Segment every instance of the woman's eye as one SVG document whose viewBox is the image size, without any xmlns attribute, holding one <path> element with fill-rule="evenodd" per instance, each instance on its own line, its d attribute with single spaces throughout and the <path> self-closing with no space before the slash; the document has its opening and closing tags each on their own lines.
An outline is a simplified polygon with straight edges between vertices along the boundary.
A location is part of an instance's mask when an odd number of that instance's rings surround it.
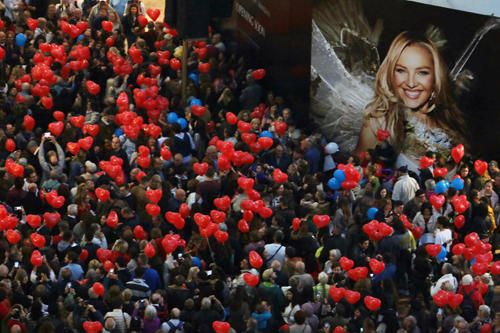
<svg viewBox="0 0 500 333">
<path fill-rule="evenodd" d="M 396 73 L 402 74 L 400 73 L 405 73 L 405 70 L 401 68 L 396 68 Z"/>
<path fill-rule="evenodd" d="M 422 76 L 426 76 L 430 74 L 430 72 L 428 71 L 419 71 L 418 74 Z"/>
</svg>

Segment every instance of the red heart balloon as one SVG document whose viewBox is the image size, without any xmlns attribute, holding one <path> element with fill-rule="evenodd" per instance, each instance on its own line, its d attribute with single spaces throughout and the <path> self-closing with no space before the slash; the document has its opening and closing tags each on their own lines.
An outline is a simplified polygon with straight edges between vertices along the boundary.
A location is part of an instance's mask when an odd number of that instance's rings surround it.
<svg viewBox="0 0 500 333">
<path fill-rule="evenodd" d="M 451 154 L 451 155 L 454 161 L 458 164 L 462 159 L 464 155 L 464 146 L 463 144 L 459 144 L 453 148 L 452 147 Z"/>
<path fill-rule="evenodd" d="M 191 108 L 192 113 L 196 116 L 199 117 L 203 116 L 206 112 L 206 107 L 203 106 L 193 105 Z"/>
<path fill-rule="evenodd" d="M 210 216 L 214 222 L 219 224 L 224 222 L 226 218 L 226 214 L 223 212 L 216 210 L 211 210 L 210 212 Z"/>
<path fill-rule="evenodd" d="M 76 142 L 68 142 L 66 145 L 66 149 L 73 155 L 77 155 L 79 153 L 80 149 L 80 145 Z"/>
<path fill-rule="evenodd" d="M 354 261 L 344 256 L 343 256 L 339 259 L 339 263 L 341 267 L 344 271 L 348 271 L 354 267 Z"/>
<path fill-rule="evenodd" d="M 436 167 L 438 168 L 434 168 L 433 173 L 434 178 L 445 178 L 448 172 L 448 169 L 443 167 L 444 168 L 440 168 Z"/>
<path fill-rule="evenodd" d="M 237 124 L 238 130 L 242 133 L 246 133 L 251 131 L 252 130 L 252 126 L 250 123 L 240 120 L 236 122 L 238 123 Z M 227 119 L 227 115 L 226 113 L 226 117 Z"/>
<path fill-rule="evenodd" d="M 204 73 L 205 74 L 209 72 L 211 68 L 210 63 L 199 63 L 198 68 L 200 72 L 200 73 Z"/>
<path fill-rule="evenodd" d="M 79 128 L 82 128 L 84 124 L 85 120 L 85 117 L 81 115 L 79 116 L 73 116 L 69 118 L 69 120 L 72 126 Z"/>
<path fill-rule="evenodd" d="M 443 247 L 439 244 L 427 244 L 425 247 L 426 250 L 429 255 L 435 257 L 441 252 L 442 248 Z"/>
<path fill-rule="evenodd" d="M 379 261 L 376 259 L 372 258 L 369 262 L 369 266 L 372 272 L 377 275 L 383 272 L 385 268 L 385 264 L 383 262 Z"/>
<path fill-rule="evenodd" d="M 390 137 L 390 132 L 386 130 L 378 129 L 376 134 L 378 142 L 382 142 L 384 141 Z"/>
<path fill-rule="evenodd" d="M 94 141 L 93 137 L 89 136 L 87 136 L 87 137 L 79 139 L 78 142 L 79 145 L 83 150 L 88 151 L 92 146 L 94 142 Z"/>
<path fill-rule="evenodd" d="M 11 229 L 6 231 L 5 236 L 7 240 L 10 244 L 16 244 L 21 240 L 21 236 L 20 234 L 17 230 L 13 230 Z"/>
<path fill-rule="evenodd" d="M 436 195 L 434 194 L 430 196 L 429 201 L 433 207 L 437 210 L 440 210 L 444 204 L 446 199 L 443 195 Z"/>
<path fill-rule="evenodd" d="M 148 19 L 143 15 L 139 15 L 137 18 L 137 21 L 140 27 L 145 27 L 148 23 Z"/>
<path fill-rule="evenodd" d="M 381 300 L 377 298 L 370 296 L 365 296 L 364 301 L 365 306 L 371 311 L 374 312 L 378 310 L 380 308 L 381 304 Z"/>
<path fill-rule="evenodd" d="M 38 248 L 42 248 L 45 246 L 46 242 L 46 241 L 45 237 L 37 233 L 32 233 L 30 236 L 30 240 L 33 245 Z"/>
<path fill-rule="evenodd" d="M 319 229 L 324 228 L 328 226 L 330 222 L 330 216 L 328 215 L 314 215 L 313 218 L 313 222 L 316 226 Z"/>
<path fill-rule="evenodd" d="M 112 210 L 113 211 L 110 211 L 106 219 L 106 224 L 112 229 L 116 229 L 119 223 L 119 220 L 118 215 L 116 211 Z"/>
<path fill-rule="evenodd" d="M 151 189 L 146 191 L 146 196 L 149 201 L 154 204 L 156 204 L 161 200 L 163 193 L 161 189 L 157 189 L 153 190 Z"/>
<path fill-rule="evenodd" d="M 274 142 L 272 138 L 266 137 L 260 137 L 259 139 L 258 137 L 257 143 L 263 148 L 261 149 L 267 150 L 271 148 L 273 146 Z"/>
<path fill-rule="evenodd" d="M 345 288 L 338 288 L 334 286 L 331 286 L 329 290 L 329 296 L 337 303 L 344 297 L 345 293 Z"/>
<path fill-rule="evenodd" d="M 248 222 L 251 222 L 254 218 L 254 213 L 250 210 L 244 210 L 243 215 L 243 219 Z"/>
<path fill-rule="evenodd" d="M 26 23 L 30 30 L 34 31 L 38 26 L 38 19 L 31 18 L 27 18 L 26 21 Z"/>
<path fill-rule="evenodd" d="M 277 121 L 273 123 L 275 132 L 280 136 L 284 134 L 285 133 L 287 129 L 287 125 L 285 122 L 281 121 Z"/>
<path fill-rule="evenodd" d="M 92 95 L 96 95 L 100 93 L 100 86 L 96 83 L 90 80 L 87 80 L 86 83 L 86 88 L 88 92 Z"/>
<path fill-rule="evenodd" d="M 113 23 L 110 21 L 102 21 L 101 24 L 102 27 L 104 31 L 105 31 L 109 33 L 113 31 Z"/>
<path fill-rule="evenodd" d="M 172 155 L 168 147 L 164 146 L 163 146 L 160 151 L 160 154 L 163 160 L 167 161 L 171 159 Z"/>
<path fill-rule="evenodd" d="M 448 301 L 448 305 L 453 309 L 455 310 L 456 309 L 459 307 L 463 300 L 463 295 L 461 294 L 451 294 Z"/>
<path fill-rule="evenodd" d="M 91 289 L 92 287 L 93 292 L 97 295 L 101 297 L 104 296 L 104 291 L 105 293 L 104 287 L 101 283 L 97 282 L 96 282 L 92 285 Z"/>
<path fill-rule="evenodd" d="M 160 15 L 160 11 L 161 10 L 157 9 L 148 8 L 146 11 L 147 15 L 154 21 L 156 21 Z"/>
<path fill-rule="evenodd" d="M 61 219 L 61 215 L 57 212 L 51 213 L 47 212 L 43 214 L 43 219 L 46 226 L 51 229 L 57 225 L 60 221 Z"/>
<path fill-rule="evenodd" d="M 199 163 L 195 162 L 193 165 L 193 171 L 200 176 L 203 176 L 207 171 L 209 166 L 207 162 Z"/>
<path fill-rule="evenodd" d="M 475 275 L 479 276 L 484 274 L 489 270 L 489 266 L 487 263 L 481 262 L 477 262 L 472 265 L 472 270 Z"/>
<path fill-rule="evenodd" d="M 254 70 L 251 74 L 252 78 L 256 80 L 262 80 L 266 75 L 266 70 L 261 68 L 261 69 Z"/>
<path fill-rule="evenodd" d="M 238 178 L 237 182 L 239 187 L 243 189 L 244 190 L 249 190 L 253 188 L 255 182 L 254 179 L 241 176 L 241 177 Z"/>
<path fill-rule="evenodd" d="M 26 216 L 26 221 L 29 226 L 33 228 L 38 228 L 41 224 L 42 218 L 40 217 L 42 216 L 29 214 L 29 215 Z"/>
<path fill-rule="evenodd" d="M 88 134 L 94 137 L 98 134 L 100 129 L 98 124 L 85 124 L 83 127 L 83 132 L 84 134 Z"/>
<path fill-rule="evenodd" d="M 267 219 L 271 217 L 273 214 L 273 212 L 271 208 L 267 207 L 261 207 L 258 212 L 258 213 L 263 219 Z"/>
<path fill-rule="evenodd" d="M 300 227 L 302 221 L 298 218 L 294 218 L 292 221 L 292 228 L 294 231 L 298 231 L 300 228 Z"/>
<path fill-rule="evenodd" d="M 259 269 L 263 264 L 263 260 L 262 258 L 256 251 L 252 250 L 249 254 L 249 261 L 252 267 Z"/>
<path fill-rule="evenodd" d="M 41 254 L 38 250 L 34 250 L 32 253 L 30 260 L 31 264 L 36 267 L 38 267 L 42 265 L 43 261 L 43 257 Z"/>
<path fill-rule="evenodd" d="M 13 152 L 16 148 L 16 144 L 14 140 L 10 138 L 8 138 L 5 143 L 5 149 L 9 152 Z"/>
<path fill-rule="evenodd" d="M 108 260 L 111 256 L 111 251 L 108 249 L 103 248 L 99 248 L 96 252 L 97 257 L 100 262 L 103 263 Z"/>
<path fill-rule="evenodd" d="M 465 243 L 467 246 L 467 247 L 471 248 L 478 244 L 480 241 L 480 239 L 477 233 L 476 232 L 472 232 L 472 233 L 467 234 L 464 239 Z"/>
<path fill-rule="evenodd" d="M 440 290 L 433 296 L 433 300 L 435 304 L 439 307 L 443 307 L 447 305 L 450 296 L 450 292 L 444 290 Z"/>
<path fill-rule="evenodd" d="M 181 61 L 176 58 L 174 58 L 170 60 L 170 68 L 175 71 L 178 71 L 181 67 Z"/>
<path fill-rule="evenodd" d="M 286 183 L 288 179 L 288 175 L 280 170 L 279 168 L 273 170 L 273 178 L 274 182 L 279 184 L 282 183 Z"/>
<path fill-rule="evenodd" d="M 340 326 L 336 326 L 334 330 L 333 329 L 333 333 L 344 333 L 345 331 L 345 329 L 344 328 Z"/>
<path fill-rule="evenodd" d="M 420 158 L 420 169 L 425 169 L 431 167 L 434 163 L 434 159 L 424 156 Z"/>
<path fill-rule="evenodd" d="M 141 225 L 137 225 L 134 229 L 133 231 L 134 235 L 135 238 L 139 240 L 146 239 L 147 236 L 146 233 Z"/>
<path fill-rule="evenodd" d="M 29 115 L 25 115 L 23 119 L 23 125 L 26 130 L 31 131 L 35 126 L 35 119 Z"/>
<path fill-rule="evenodd" d="M 490 268 L 490 271 L 492 275 L 500 275 L 500 261 L 496 261 L 493 263 L 492 264 Z"/>
<path fill-rule="evenodd" d="M 217 208 L 218 209 L 222 211 L 226 211 L 230 208 L 231 202 L 231 201 L 230 197 L 226 195 L 222 197 L 214 199 L 214 204 Z"/>
<path fill-rule="evenodd" d="M 145 255 L 149 258 L 153 258 L 156 254 L 156 251 L 154 247 L 151 243 L 149 243 L 145 246 L 144 251 Z"/>
<path fill-rule="evenodd" d="M 365 279 L 368 275 L 368 268 L 364 267 L 357 267 L 353 269 L 352 269 L 347 272 L 348 273 L 348 277 L 352 280 L 357 281 Z"/>
<path fill-rule="evenodd" d="M 464 215 L 459 215 L 454 218 L 454 224 L 457 229 L 461 229 L 464 225 L 465 223 L 465 219 Z"/>
<path fill-rule="evenodd" d="M 257 286 L 259 282 L 259 276 L 256 275 L 248 272 L 243 275 L 243 279 L 248 286 L 253 287 Z"/>
<path fill-rule="evenodd" d="M 452 248 L 452 253 L 455 255 L 461 255 L 465 252 L 464 251 L 466 248 L 465 244 L 461 243 L 457 243 L 459 244 L 455 244 Z"/>
<path fill-rule="evenodd" d="M 160 207 L 156 204 L 147 203 L 145 208 L 146 212 L 151 216 L 154 217 L 159 215 L 161 211 Z"/>
<path fill-rule="evenodd" d="M 353 304 L 357 303 L 360 299 L 361 298 L 361 294 L 360 293 L 356 291 L 346 290 L 344 296 L 348 303 Z"/>
<path fill-rule="evenodd" d="M 247 221 L 243 219 L 240 219 L 237 225 L 238 229 L 241 233 L 248 233 L 250 230 L 249 226 Z"/>
<path fill-rule="evenodd" d="M 219 321 L 214 321 L 212 324 L 212 326 L 213 330 L 217 333 L 229 333 L 229 332 L 231 328 L 230 324 L 225 322 Z"/>
<path fill-rule="evenodd" d="M 83 324 L 83 327 L 86 333 L 98 333 L 102 331 L 102 324 L 98 321 L 92 321 L 94 322 L 89 321 L 85 321 Z"/>
<path fill-rule="evenodd" d="M 214 232 L 214 236 L 219 243 L 223 244 L 228 240 L 229 236 L 227 232 L 219 230 L 218 230 Z"/>
<path fill-rule="evenodd" d="M 234 113 L 230 112 L 227 112 L 225 117 L 227 122 L 232 125 L 234 125 L 238 122 L 238 118 L 237 117 Z"/>
<path fill-rule="evenodd" d="M 60 136 L 64 129 L 64 123 L 61 121 L 56 121 L 58 122 L 53 122 L 48 125 L 48 128 L 51 133 L 56 137 Z"/>
<path fill-rule="evenodd" d="M 99 187 L 99 188 L 96 189 L 95 192 L 96 197 L 102 202 L 106 202 L 110 197 L 110 192 L 107 190 Z"/>
<path fill-rule="evenodd" d="M 483 176 L 487 170 L 488 168 L 488 163 L 484 161 L 480 160 L 476 160 L 474 163 L 474 167 L 479 176 Z"/>
</svg>

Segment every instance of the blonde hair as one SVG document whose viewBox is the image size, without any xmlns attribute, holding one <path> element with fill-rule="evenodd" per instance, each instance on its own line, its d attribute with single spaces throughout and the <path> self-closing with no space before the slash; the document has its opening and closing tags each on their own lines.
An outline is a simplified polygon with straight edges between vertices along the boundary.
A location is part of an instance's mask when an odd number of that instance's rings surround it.
<svg viewBox="0 0 500 333">
<path fill-rule="evenodd" d="M 449 75 L 447 66 L 439 52 L 438 47 L 428 38 L 424 36 L 420 36 L 404 31 L 397 36 L 392 42 L 385 58 L 382 63 L 376 76 L 375 89 L 375 95 L 372 101 L 367 106 L 368 111 L 365 117 L 374 118 L 385 117 L 386 121 L 386 128 L 391 134 L 391 138 L 393 142 L 401 142 L 404 137 L 404 115 L 400 107 L 401 102 L 393 87 L 393 77 L 396 65 L 403 51 L 410 46 L 418 46 L 428 51 L 432 57 L 434 70 L 434 75 L 433 94 L 428 102 L 439 108 L 439 109 L 427 114 L 434 121 L 436 125 L 445 130 L 453 142 L 458 143 L 463 141 L 466 135 L 465 122 L 461 113 L 454 101 L 449 86 Z"/>
</svg>

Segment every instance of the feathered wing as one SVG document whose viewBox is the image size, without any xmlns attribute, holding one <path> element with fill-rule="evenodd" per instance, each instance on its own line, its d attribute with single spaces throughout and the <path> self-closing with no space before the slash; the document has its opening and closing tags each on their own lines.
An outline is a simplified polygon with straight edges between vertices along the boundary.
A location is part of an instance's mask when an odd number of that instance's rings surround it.
<svg viewBox="0 0 500 333">
<path fill-rule="evenodd" d="M 312 117 L 314 121 L 328 138 L 335 141 L 345 151 L 351 151 L 355 148 L 362 123 L 363 111 L 373 96 L 373 90 L 374 76 L 379 65 L 379 61 L 376 45 L 381 29 L 381 23 L 376 24 L 376 28 L 371 30 L 364 16 L 359 1 L 346 0 L 326 1 L 316 7 L 313 15 L 311 73 L 312 77 L 311 94 L 311 105 Z"/>
<path fill-rule="evenodd" d="M 371 85 L 351 75 L 340 60 L 331 46 L 325 39 L 313 21 L 312 54 L 311 65 L 312 79 L 311 108 L 313 119 L 327 137 L 339 144 L 342 150 L 350 151 L 354 150 L 362 123 L 363 111 L 373 95 L 373 89 Z"/>
</svg>

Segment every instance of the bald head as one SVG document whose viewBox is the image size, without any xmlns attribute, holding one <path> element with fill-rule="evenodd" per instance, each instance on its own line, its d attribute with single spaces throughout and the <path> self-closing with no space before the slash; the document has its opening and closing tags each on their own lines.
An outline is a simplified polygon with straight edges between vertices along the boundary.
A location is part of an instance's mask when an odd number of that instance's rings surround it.
<svg viewBox="0 0 500 333">
<path fill-rule="evenodd" d="M 186 198 L 186 192 L 182 189 L 178 189 L 175 191 L 175 195 L 176 199 L 182 202 L 184 202 Z"/>
</svg>

